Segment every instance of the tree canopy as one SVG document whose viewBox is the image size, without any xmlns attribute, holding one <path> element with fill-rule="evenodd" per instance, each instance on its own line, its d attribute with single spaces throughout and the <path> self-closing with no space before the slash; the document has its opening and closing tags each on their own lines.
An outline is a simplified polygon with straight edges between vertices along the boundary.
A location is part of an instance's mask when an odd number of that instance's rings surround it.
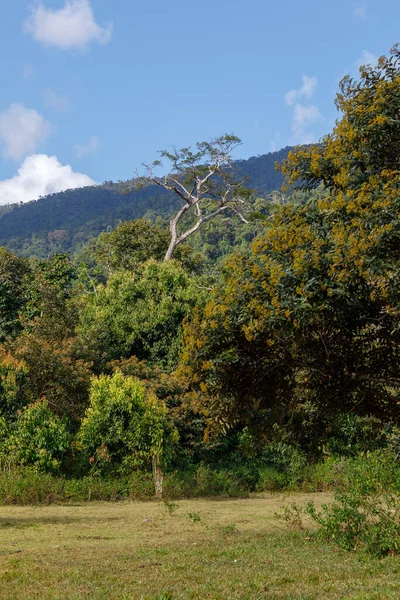
<svg viewBox="0 0 400 600">
<path fill-rule="evenodd" d="M 264 430 L 276 423 L 302 425 L 301 433 L 311 438 L 319 427 L 319 440 L 327 432 L 333 414 L 339 411 L 399 418 L 399 273 L 400 226 L 399 221 L 399 157 L 400 131 L 397 117 L 400 95 L 399 52 L 395 46 L 390 57 L 381 59 L 376 69 L 364 68 L 357 83 L 345 77 L 337 101 L 343 115 L 331 133 L 319 144 L 290 153 L 282 168 L 290 184 L 305 188 L 323 185 L 322 197 L 309 200 L 304 206 L 281 205 L 267 221 L 265 232 L 251 244 L 251 255 L 235 255 L 228 263 L 223 286 L 214 292 L 212 300 L 186 324 L 182 371 L 203 395 L 198 404 L 215 428 L 224 429 L 236 423 L 250 423 Z"/>
<path fill-rule="evenodd" d="M 157 493 L 161 494 L 163 469 L 190 468 L 192 480 L 199 465 L 240 464 L 252 469 L 254 454 L 259 465 L 306 463 L 305 452 L 314 458 L 322 452 L 351 456 L 366 449 L 398 444 L 400 425 L 400 278 L 399 166 L 400 50 L 396 47 L 375 66 L 361 69 L 359 80 L 344 78 L 336 101 L 341 114 L 331 134 L 317 144 L 301 147 L 285 156 L 280 169 L 287 179 L 287 190 L 259 198 L 241 186 L 247 162 L 231 160 L 238 138 L 229 134 L 190 148 L 161 153 L 172 167 L 166 177 L 155 178 L 150 165 L 146 184 L 138 194 L 153 199 L 145 219 L 123 220 L 141 212 L 128 210 L 130 199 L 109 223 L 103 211 L 101 221 L 87 225 L 86 233 L 103 232 L 75 256 L 58 252 L 72 241 L 68 230 L 76 215 L 62 227 L 48 231 L 25 248 L 31 260 L 17 257 L 8 249 L 0 248 L 0 462 L 59 474 L 121 475 L 152 466 Z M 122 195 L 124 186 L 106 183 L 101 190 Z M 15 211 L 4 211 L 0 224 Z M 166 203 L 155 209 L 157 197 Z M 257 158 L 250 161 L 257 171 Z"/>
</svg>

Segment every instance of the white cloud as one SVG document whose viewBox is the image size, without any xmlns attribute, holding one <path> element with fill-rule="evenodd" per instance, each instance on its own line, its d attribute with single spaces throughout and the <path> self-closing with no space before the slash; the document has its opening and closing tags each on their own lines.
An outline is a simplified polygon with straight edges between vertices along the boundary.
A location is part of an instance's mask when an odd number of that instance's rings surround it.
<svg viewBox="0 0 400 600">
<path fill-rule="evenodd" d="M 87 144 L 83 145 L 79 145 L 79 144 L 75 146 L 75 153 L 78 158 L 82 158 L 89 155 L 93 154 L 98 148 L 100 144 L 100 141 L 98 137 L 94 136 L 92 136 Z"/>
<path fill-rule="evenodd" d="M 91 42 L 96 41 L 102 44 L 108 43 L 111 38 L 113 27 L 109 24 L 103 27 L 96 23 L 90 0 L 66 0 L 65 7 L 58 9 L 45 8 L 40 0 L 32 7 L 30 16 L 23 25 L 24 31 L 32 35 L 35 40 L 49 46 L 53 46 L 63 49 L 83 48 Z"/>
<path fill-rule="evenodd" d="M 311 98 L 313 95 L 317 86 L 317 79 L 315 76 L 309 77 L 303 74 L 302 79 L 303 83 L 302 87 L 296 90 L 294 88 L 285 94 L 285 101 L 288 106 L 294 105 L 297 99 L 302 97 Z"/>
<path fill-rule="evenodd" d="M 353 16 L 357 19 L 363 21 L 367 20 L 367 6 L 366 2 L 362 2 L 364 3 L 359 3 L 353 10 Z"/>
<path fill-rule="evenodd" d="M 49 156 L 42 154 L 27 157 L 14 177 L 8 180 L 0 181 L 0 205 L 12 203 L 23 202 L 36 199 L 41 196 L 73 188 L 95 185 L 95 183 L 89 176 L 74 172 L 70 165 L 62 165 L 55 156 Z"/>
<path fill-rule="evenodd" d="M 280 131 L 276 129 L 274 132 L 274 136 L 270 142 L 270 152 L 274 152 L 278 150 L 284 146 L 284 143 Z"/>
<path fill-rule="evenodd" d="M 314 76 L 310 77 L 306 76 L 302 76 L 303 81 L 303 85 L 301 89 L 299 94 L 300 96 L 304 96 L 310 99 L 313 95 L 317 86 L 317 78 Z"/>
<path fill-rule="evenodd" d="M 313 133 L 308 130 L 308 128 L 325 120 L 317 106 L 313 105 L 309 105 L 295 104 L 293 111 L 293 120 L 292 124 L 293 138 L 293 142 L 297 144 L 306 144 L 316 142 L 315 137 Z"/>
<path fill-rule="evenodd" d="M 38 146 L 46 139 L 51 132 L 51 124 L 39 113 L 33 109 L 29 109 L 21 104 L 12 104 L 8 109 L 0 114 L 0 142 L 3 146 L 3 157 L 19 160 L 25 156 L 36 151 Z"/>
<path fill-rule="evenodd" d="M 22 73 L 24 79 L 30 79 L 34 77 L 35 75 L 35 70 L 32 64 L 28 63 L 23 66 Z"/>
<path fill-rule="evenodd" d="M 359 69 L 361 66 L 365 66 L 369 65 L 373 67 L 376 66 L 376 65 L 378 61 L 378 57 L 377 57 L 368 51 L 367 50 L 363 50 L 361 56 L 356 60 L 354 64 Z"/>
<path fill-rule="evenodd" d="M 295 103 L 298 93 L 296 90 L 291 90 L 285 94 L 285 103 L 289 106 L 293 105 Z"/>
<path fill-rule="evenodd" d="M 298 144 L 306 144 L 315 142 L 315 135 L 308 129 L 314 125 L 326 121 L 318 108 L 314 104 L 305 105 L 299 102 L 299 98 L 312 98 L 317 87 L 317 78 L 314 76 L 310 77 L 303 74 L 302 79 L 302 85 L 300 88 L 291 90 L 285 94 L 285 103 L 292 108 L 292 137 L 289 143 Z"/>
<path fill-rule="evenodd" d="M 52 89 L 46 89 L 44 93 L 46 106 L 59 112 L 66 112 L 69 107 L 69 103 L 68 99 L 55 93 Z"/>
</svg>

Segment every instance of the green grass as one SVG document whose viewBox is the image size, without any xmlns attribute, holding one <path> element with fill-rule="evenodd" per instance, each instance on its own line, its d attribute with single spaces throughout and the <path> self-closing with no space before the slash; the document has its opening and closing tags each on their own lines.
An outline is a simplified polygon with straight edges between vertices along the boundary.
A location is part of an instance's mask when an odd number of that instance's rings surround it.
<svg viewBox="0 0 400 600">
<path fill-rule="evenodd" d="M 315 540 L 308 531 L 289 530 L 273 517 L 283 504 L 304 503 L 312 498 L 318 504 L 331 498 L 326 494 L 271 494 L 256 498 L 223 500 L 212 499 L 174 501 L 173 506 L 159 502 L 92 503 L 72 505 L 27 507 L 14 506 L 0 507 L 0 598 L 9 600 L 106 599 L 198 599 L 227 600 L 231 599 L 314 600 L 332 599 L 379 600 L 400 598 L 400 558 L 393 556 L 380 560 L 363 558 Z"/>
</svg>

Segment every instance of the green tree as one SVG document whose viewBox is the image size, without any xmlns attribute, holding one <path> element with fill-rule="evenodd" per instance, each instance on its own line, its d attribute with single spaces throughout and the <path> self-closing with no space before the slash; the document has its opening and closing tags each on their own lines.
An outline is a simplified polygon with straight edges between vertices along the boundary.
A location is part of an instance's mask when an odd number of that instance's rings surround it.
<svg viewBox="0 0 400 600">
<path fill-rule="evenodd" d="M 37 471 L 56 473 L 60 471 L 64 458 L 70 447 L 71 439 L 66 421 L 62 420 L 53 413 L 45 401 L 39 401 L 24 408 L 19 414 L 7 443 L 9 455 L 15 464 L 31 466 Z"/>
<path fill-rule="evenodd" d="M 167 228 L 144 219 L 135 219 L 133 220 L 119 223 L 111 232 L 104 232 L 98 237 L 95 248 L 95 256 L 98 264 L 106 266 L 110 273 L 123 269 L 124 270 L 135 271 L 149 259 L 162 260 L 168 248 L 170 238 Z M 191 271 L 198 271 L 202 262 L 201 256 L 195 253 L 191 247 L 186 244 L 181 244 L 175 253 L 176 260 Z"/>
<path fill-rule="evenodd" d="M 26 376 L 24 388 L 25 402 L 30 403 L 45 399 L 54 412 L 61 416 L 68 415 L 76 425 L 86 406 L 88 398 L 88 388 L 91 374 L 90 367 L 82 358 L 80 349 L 74 334 L 74 330 L 77 319 L 77 312 L 72 298 L 73 288 L 76 272 L 67 255 L 55 255 L 50 260 L 40 262 L 36 265 L 26 290 L 26 302 L 22 315 L 24 330 L 11 344 L 9 350 L 14 359 L 23 363 L 26 371 Z"/>
<path fill-rule="evenodd" d="M 133 274 L 128 271 L 119 271 L 111 275 L 105 286 L 99 286 L 96 294 L 84 295 L 80 301 L 80 321 L 78 332 L 83 347 L 87 348 L 89 358 L 95 361 L 96 369 L 102 369 L 108 361 L 135 355 L 138 359 L 173 366 L 176 362 L 183 319 L 202 298 L 205 293 L 195 276 L 190 275 L 174 261 L 158 263 L 151 259 Z"/>
<path fill-rule="evenodd" d="M 90 404 L 82 423 L 79 435 L 80 442 L 90 456 L 90 461 L 95 470 L 102 472 L 119 467 L 124 469 L 140 468 L 152 461 L 156 495 L 162 495 L 162 466 L 167 464 L 171 447 L 177 440 L 177 432 L 170 419 L 165 404 L 158 400 L 154 394 L 147 394 L 140 382 L 117 371 L 111 376 L 102 375 L 92 380 L 90 396 Z"/>
<path fill-rule="evenodd" d="M 72 307 L 68 300 L 71 299 L 73 283 L 76 277 L 76 270 L 67 254 L 58 254 L 49 259 L 38 262 L 33 272 L 29 285 L 26 290 L 26 303 L 23 314 L 25 329 L 30 330 L 38 329 L 42 337 L 47 337 L 51 339 L 59 339 L 72 334 L 74 325 L 74 317 Z"/>
<path fill-rule="evenodd" d="M 113 371 L 120 371 L 126 376 L 137 378 L 148 394 L 155 394 L 167 407 L 169 416 L 178 432 L 179 436 L 179 445 L 174 452 L 173 463 L 175 468 L 184 468 L 208 459 L 210 452 L 210 444 L 204 443 L 205 418 L 201 415 L 195 414 L 190 405 L 187 387 L 184 380 L 173 371 L 167 370 L 156 363 L 151 363 L 139 360 L 133 356 L 126 359 L 116 360 L 106 366 Z"/>
<path fill-rule="evenodd" d="M 165 229 L 144 219 L 137 219 L 121 223 L 110 232 L 104 232 L 98 238 L 95 251 L 97 262 L 106 265 L 110 272 L 123 269 L 133 271 L 137 269 L 141 264 L 152 258 L 158 260 L 162 259 L 168 246 L 168 231 Z"/>
<path fill-rule="evenodd" d="M 26 396 L 25 392 L 27 383 L 27 367 L 24 362 L 16 359 L 9 350 L 0 345 L 0 417 L 5 418 L 7 422 L 11 422 L 15 420 L 17 416 L 17 412 L 23 407 L 26 402 Z"/>
<path fill-rule="evenodd" d="M 19 315 L 26 301 L 25 292 L 30 271 L 29 263 L 26 259 L 20 258 L 2 246 L 0 249 L 0 341 L 4 341 L 8 337 L 15 337 L 22 328 Z"/>
<path fill-rule="evenodd" d="M 68 416 L 71 420 L 72 425 L 76 427 L 87 405 L 91 373 L 90 364 L 80 356 L 80 349 L 75 338 L 69 337 L 58 339 L 52 339 L 47 336 L 42 336 L 36 328 L 35 331 L 25 332 L 19 336 L 13 345 L 12 354 L 15 360 L 23 363 L 25 376 L 23 390 L 25 402 L 35 402 L 40 399 L 46 400 L 53 411 L 61 417 Z"/>
</svg>

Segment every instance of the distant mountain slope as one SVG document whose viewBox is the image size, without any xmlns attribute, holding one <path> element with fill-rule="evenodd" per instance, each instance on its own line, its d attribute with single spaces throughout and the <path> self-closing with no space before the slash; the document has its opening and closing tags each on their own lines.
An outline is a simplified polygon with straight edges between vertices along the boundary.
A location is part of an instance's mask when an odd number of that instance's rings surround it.
<svg viewBox="0 0 400 600">
<path fill-rule="evenodd" d="M 293 150 L 293 147 L 286 147 L 281 150 L 250 158 L 246 160 L 239 160 L 234 163 L 237 171 L 240 176 L 244 176 L 249 178 L 249 187 L 256 189 L 260 196 L 264 196 L 273 191 L 281 188 L 283 180 L 282 174 L 276 170 L 275 163 L 283 161 L 287 156 L 290 150 Z"/>
<path fill-rule="evenodd" d="M 69 190 L 48 196 L 20 205 L 14 205 L 0 211 L 0 246 L 5 245 L 19 254 L 28 255 L 34 254 L 41 257 L 57 251 L 72 251 L 101 232 L 115 226 L 119 220 L 127 220 L 144 216 L 154 218 L 158 216 L 168 218 L 179 205 L 179 201 L 176 197 L 153 185 L 125 193 L 123 185 L 109 182 L 102 185 Z M 235 166 L 239 176 L 248 177 L 248 185 L 257 190 L 257 195 L 264 196 L 274 190 L 279 189 L 282 183 L 282 175 L 275 170 L 274 164 L 284 159 L 290 149 L 288 147 L 280 151 L 244 160 L 236 161 Z"/>
</svg>

